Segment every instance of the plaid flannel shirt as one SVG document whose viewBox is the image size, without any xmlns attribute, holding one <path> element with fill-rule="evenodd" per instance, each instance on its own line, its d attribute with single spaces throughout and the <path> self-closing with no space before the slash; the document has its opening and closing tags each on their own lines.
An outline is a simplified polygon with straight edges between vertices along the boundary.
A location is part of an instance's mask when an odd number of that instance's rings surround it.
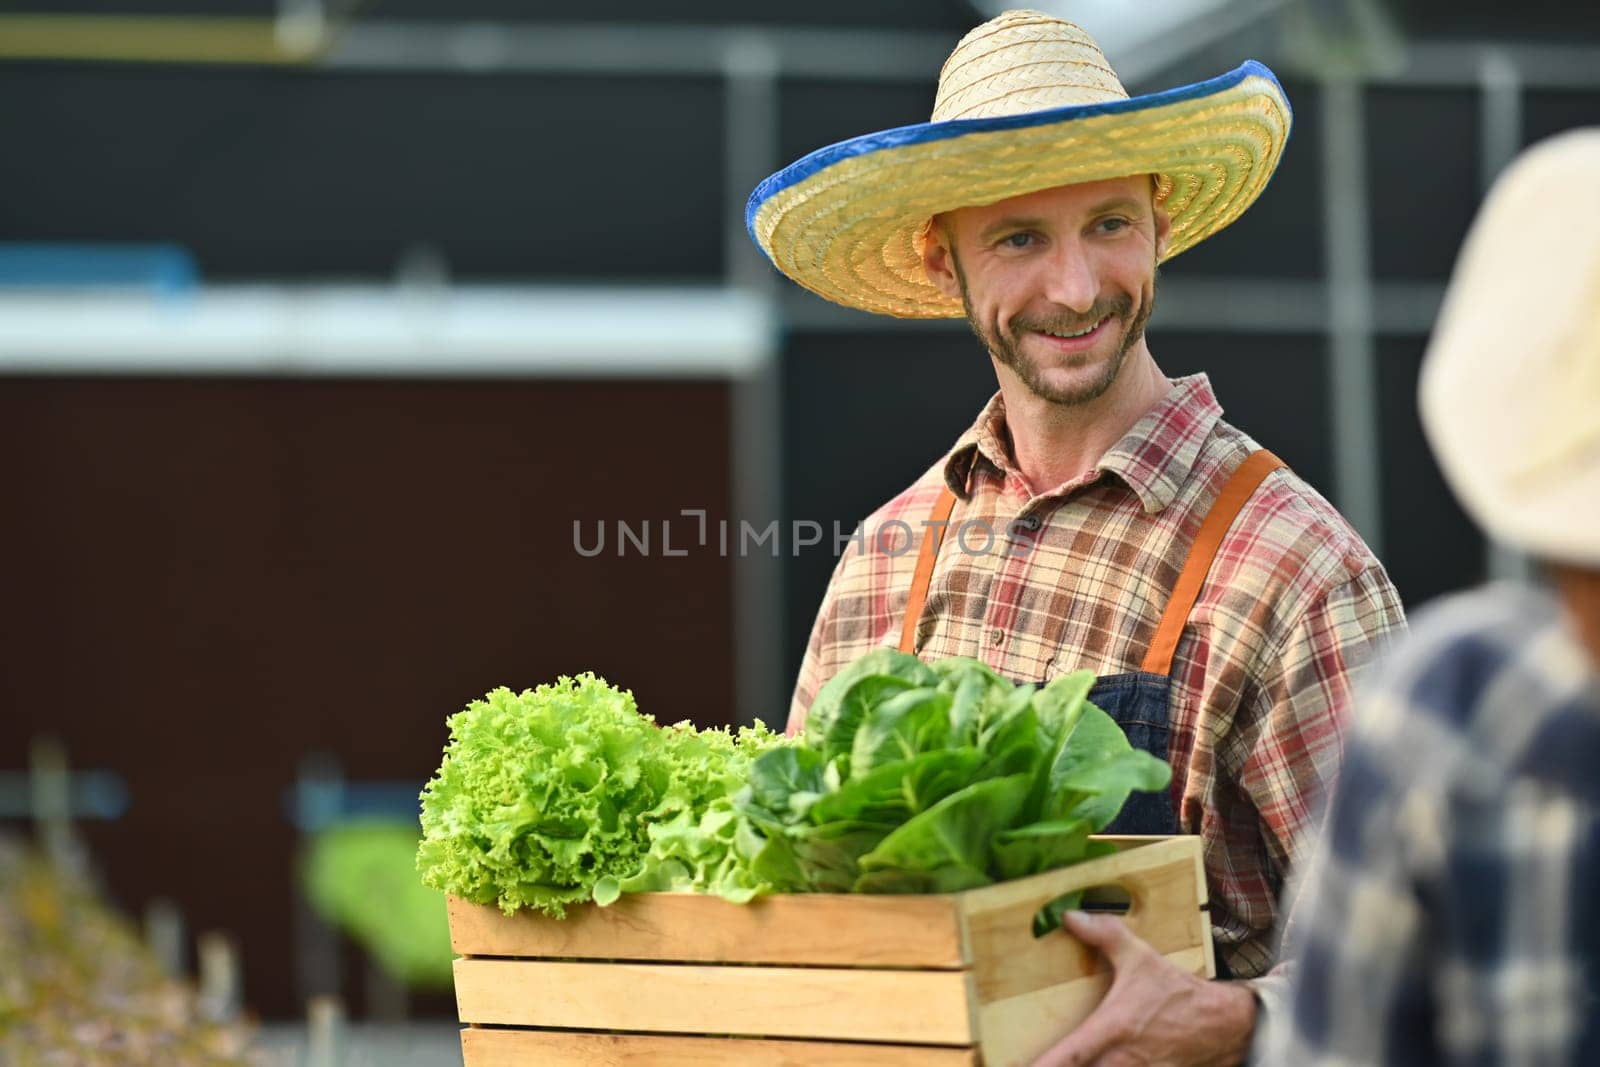
<svg viewBox="0 0 1600 1067">
<path fill-rule="evenodd" d="M 1316 854 L 1297 878 L 1304 886 L 1286 937 L 1285 955 L 1299 957 L 1288 1010 L 1272 1017 L 1258 1043 L 1258 1061 L 1270 1065 L 1600 1065 L 1600 676 L 1563 623 L 1555 600 L 1542 590 L 1505 584 L 1454 597 L 1424 611 L 1412 636 L 1359 699 L 1356 728 Z"/>
<path fill-rule="evenodd" d="M 1204 514 L 1230 474 L 1258 445 L 1226 422 L 1204 374 L 1181 379 L 1090 471 L 1073 481 L 1035 496 L 1009 459 L 1001 398 L 997 394 L 948 455 L 866 521 L 839 560 L 810 638 L 791 707 L 789 730 L 797 731 L 818 688 L 842 667 L 873 648 L 898 642 L 924 522 L 943 484 L 959 496 L 931 581 L 916 650 L 926 659 L 974 656 L 1013 681 L 1043 682 L 1084 667 L 1103 675 L 1137 671 Z M 1201 835 L 1217 944 L 1230 974 L 1248 979 L 1272 967 L 1278 896 L 1341 758 L 1342 726 L 1352 675 L 1404 621 L 1399 598 L 1380 564 L 1336 509 L 1286 468 L 1267 477 L 1226 535 L 1177 648 L 1170 684 L 1172 795 L 1182 832 Z M 1283 982 L 1275 974 L 1256 989 L 1269 1011 Z"/>
</svg>

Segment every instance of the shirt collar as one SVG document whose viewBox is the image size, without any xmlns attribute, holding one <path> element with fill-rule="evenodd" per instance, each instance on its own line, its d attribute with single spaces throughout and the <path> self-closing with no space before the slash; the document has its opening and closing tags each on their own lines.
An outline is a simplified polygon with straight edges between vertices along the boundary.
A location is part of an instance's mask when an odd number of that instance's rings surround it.
<svg viewBox="0 0 1600 1067">
<path fill-rule="evenodd" d="M 971 427 L 961 435 L 946 459 L 944 480 L 953 493 L 963 499 L 971 499 L 974 474 L 983 463 L 1007 476 L 1016 473 L 1011 463 L 1004 423 L 1005 408 L 1002 395 L 997 391 L 987 403 Z"/>
<path fill-rule="evenodd" d="M 1073 484 L 1087 484 L 1108 473 L 1117 475 L 1138 496 L 1145 513 L 1156 514 L 1172 502 L 1191 472 L 1202 448 L 1222 413 L 1206 375 L 1202 373 L 1174 380 L 1172 389 L 1102 456 L 1091 475 Z M 1005 428 L 1003 398 L 997 392 L 949 453 L 944 470 L 946 484 L 963 500 L 971 497 L 975 472 L 985 463 L 1006 476 L 1016 473 L 1010 457 Z"/>
</svg>

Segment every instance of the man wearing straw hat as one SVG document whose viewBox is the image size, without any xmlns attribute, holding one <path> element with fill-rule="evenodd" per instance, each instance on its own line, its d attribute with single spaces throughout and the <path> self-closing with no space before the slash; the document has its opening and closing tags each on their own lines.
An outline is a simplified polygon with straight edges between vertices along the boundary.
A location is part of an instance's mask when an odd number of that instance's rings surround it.
<svg viewBox="0 0 1600 1067">
<path fill-rule="evenodd" d="M 1542 572 L 1534 583 L 1501 582 L 1430 605 L 1409 639 L 1360 697 L 1347 761 L 1287 941 L 1301 961 L 1290 1010 L 1273 1018 L 1264 1062 L 1275 1064 L 1493 1064 L 1590 1065 L 1600 1063 L 1600 214 L 1591 192 L 1600 186 L 1600 127 L 1544 141 L 1511 165 L 1494 187 L 1464 246 L 1421 372 L 1423 425 L 1445 474 L 1467 510 L 1496 540 L 1535 557 Z"/>
<path fill-rule="evenodd" d="M 795 732 L 819 686 L 857 656 L 887 643 L 929 658 L 972 655 L 1016 682 L 1040 682 L 1086 667 L 1100 676 L 1090 697 L 1119 721 L 1133 743 L 1172 764 L 1171 795 L 1134 797 L 1111 831 L 1202 836 L 1219 972 L 1248 982 L 1206 982 L 1171 965 L 1115 920 L 1069 919 L 1072 932 L 1109 956 L 1117 978 L 1097 1012 L 1047 1053 L 1046 1063 L 1228 1063 L 1244 1057 L 1260 1005 L 1270 1013 L 1284 976 L 1274 971 L 1277 896 L 1338 765 L 1350 678 L 1404 622 L 1398 598 L 1382 567 L 1343 517 L 1279 461 L 1225 421 L 1204 375 L 1169 381 L 1145 342 L 1158 264 L 1227 226 L 1261 193 L 1289 135 L 1290 108 L 1271 72 L 1253 61 L 1205 83 L 1129 99 L 1093 40 L 1076 25 L 1032 11 L 1006 12 L 963 38 L 942 69 L 932 122 L 859 137 L 813 153 L 760 184 L 749 202 L 747 228 L 774 265 L 804 287 L 840 304 L 906 318 L 965 317 L 990 354 L 1000 390 L 947 455 L 871 517 L 840 559 L 811 636 L 790 715 Z"/>
</svg>

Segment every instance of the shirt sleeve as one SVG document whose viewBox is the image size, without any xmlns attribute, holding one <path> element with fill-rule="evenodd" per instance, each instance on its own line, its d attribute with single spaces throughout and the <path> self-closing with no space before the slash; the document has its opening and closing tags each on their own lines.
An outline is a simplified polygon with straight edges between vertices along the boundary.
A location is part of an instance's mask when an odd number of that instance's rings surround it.
<svg viewBox="0 0 1600 1067">
<path fill-rule="evenodd" d="M 1266 656 L 1258 685 L 1259 711 L 1247 725 L 1239 784 L 1260 817 L 1260 829 L 1277 890 L 1311 843 L 1326 801 L 1328 788 L 1339 772 L 1350 714 L 1352 692 L 1362 673 L 1405 628 L 1404 612 L 1397 593 L 1381 566 L 1374 564 L 1320 596 L 1291 626 L 1273 653 Z"/>
<path fill-rule="evenodd" d="M 1323 834 L 1296 880 L 1300 888 L 1285 934 L 1285 973 L 1291 976 L 1258 1028 L 1256 1063 L 1328 1067 L 1335 1065 L 1425 1062 L 1433 1058 L 1415 1059 L 1402 1045 L 1423 1039 L 1433 1029 L 1422 958 L 1426 931 L 1419 881 L 1433 865 L 1416 847 L 1437 839 L 1436 811 L 1427 796 L 1405 795 L 1357 748 L 1348 761 Z"/>
<path fill-rule="evenodd" d="M 1218 745 L 1219 754 L 1239 753 L 1227 772 L 1240 798 L 1240 817 L 1221 820 L 1221 847 L 1207 859 L 1213 878 L 1213 918 L 1218 931 L 1218 947 L 1231 974 L 1260 982 L 1252 987 L 1264 1015 L 1281 1003 L 1285 972 L 1275 971 L 1278 955 L 1274 931 L 1281 925 L 1282 893 L 1287 878 L 1313 840 L 1329 786 L 1338 773 L 1354 681 L 1405 625 L 1399 598 L 1383 569 L 1375 562 L 1309 599 L 1309 605 L 1294 614 L 1261 656 L 1231 735 Z"/>
<path fill-rule="evenodd" d="M 1252 1062 L 1263 1065 L 1285 1063 L 1266 1054 L 1268 1044 L 1282 1019 L 1286 1018 L 1291 1006 L 1296 969 L 1292 959 L 1284 958 L 1265 975 L 1244 981 L 1256 1000 L 1257 1008 Z"/>
</svg>

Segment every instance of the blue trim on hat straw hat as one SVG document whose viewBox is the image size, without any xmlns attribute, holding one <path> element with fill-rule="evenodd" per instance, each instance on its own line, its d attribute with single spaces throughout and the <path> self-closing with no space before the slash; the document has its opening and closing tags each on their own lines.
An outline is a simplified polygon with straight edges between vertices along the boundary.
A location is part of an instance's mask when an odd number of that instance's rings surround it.
<svg viewBox="0 0 1600 1067">
<path fill-rule="evenodd" d="M 1287 95 L 1273 72 L 1259 61 L 1247 60 L 1234 70 L 1210 79 L 1169 90 L 1096 104 L 1078 105 L 998 117 L 948 120 L 904 126 L 859 136 L 816 150 L 762 181 L 751 194 L 746 207 L 746 230 L 759 249 L 753 222 L 762 205 L 774 195 L 843 160 L 891 148 L 933 142 L 974 133 L 1026 128 L 1109 114 L 1135 112 L 1214 94 L 1233 87 L 1252 76 L 1264 77 L 1277 87 L 1287 108 Z"/>
</svg>

